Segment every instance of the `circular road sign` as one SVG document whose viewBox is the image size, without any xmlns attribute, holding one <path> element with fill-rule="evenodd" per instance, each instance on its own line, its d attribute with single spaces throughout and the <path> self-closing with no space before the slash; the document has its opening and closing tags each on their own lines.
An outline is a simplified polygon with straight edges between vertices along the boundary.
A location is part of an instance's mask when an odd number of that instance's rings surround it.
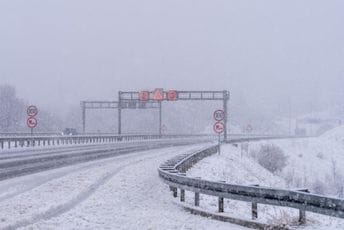
<svg viewBox="0 0 344 230">
<path fill-rule="evenodd" d="M 224 120 L 225 116 L 225 115 L 224 111 L 219 109 L 220 110 L 216 110 L 213 115 L 213 116 L 216 121 L 220 121 Z"/>
<path fill-rule="evenodd" d="M 27 109 L 27 115 L 31 117 L 36 116 L 38 114 L 38 110 L 36 106 L 31 105 L 31 107 L 30 105 Z"/>
<path fill-rule="evenodd" d="M 213 127 L 213 128 L 216 133 L 220 134 L 224 132 L 224 123 L 219 121 L 220 122 L 216 122 Z"/>
<path fill-rule="evenodd" d="M 36 118 L 32 117 L 29 117 L 27 120 L 27 126 L 30 128 L 35 128 L 37 126 L 37 122 Z"/>
</svg>

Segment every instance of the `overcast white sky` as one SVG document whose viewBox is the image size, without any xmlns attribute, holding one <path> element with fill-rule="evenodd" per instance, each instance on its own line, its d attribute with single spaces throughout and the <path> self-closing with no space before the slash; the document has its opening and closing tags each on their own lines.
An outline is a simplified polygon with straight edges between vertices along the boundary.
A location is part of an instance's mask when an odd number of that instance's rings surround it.
<svg viewBox="0 0 344 230">
<path fill-rule="evenodd" d="M 284 99 L 292 95 L 294 101 L 315 99 L 326 95 L 330 100 L 333 95 L 343 94 L 344 76 L 344 0 L 239 0 L 235 1 L 227 0 L 123 0 L 0 0 L 0 84 L 6 83 L 16 86 L 19 95 L 31 103 L 45 106 L 56 103 L 62 109 L 65 103 L 69 105 L 77 104 L 84 99 L 115 99 L 117 90 L 167 88 L 184 90 L 193 89 L 227 89 L 233 92 L 232 96 L 245 95 L 250 102 L 257 98 L 271 98 Z"/>
</svg>

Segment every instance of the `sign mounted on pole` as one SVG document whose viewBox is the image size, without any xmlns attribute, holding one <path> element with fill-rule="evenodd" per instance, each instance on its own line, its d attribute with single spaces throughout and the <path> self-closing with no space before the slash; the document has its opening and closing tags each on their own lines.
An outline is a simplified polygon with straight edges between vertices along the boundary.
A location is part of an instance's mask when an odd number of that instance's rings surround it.
<svg viewBox="0 0 344 230">
<path fill-rule="evenodd" d="M 218 134 L 220 134 L 224 132 L 224 123 L 220 121 L 219 121 L 215 123 L 213 127 L 214 131 Z"/>
<path fill-rule="evenodd" d="M 36 106 L 32 105 L 27 108 L 27 115 L 29 116 L 27 120 L 27 125 L 31 130 L 31 136 L 33 133 L 33 129 L 37 126 L 37 122 L 38 123 L 36 118 L 34 117 L 38 114 L 38 110 Z"/>
<path fill-rule="evenodd" d="M 27 115 L 30 117 L 36 116 L 38 114 L 38 110 L 36 106 L 32 105 L 28 107 L 27 110 Z"/>
<path fill-rule="evenodd" d="M 36 127 L 37 125 L 37 119 L 34 117 L 29 117 L 27 120 L 27 126 L 32 129 Z"/>
<path fill-rule="evenodd" d="M 223 121 L 225 117 L 225 113 L 224 111 L 219 109 L 220 110 L 216 110 L 213 115 L 214 119 L 217 121 Z"/>
</svg>

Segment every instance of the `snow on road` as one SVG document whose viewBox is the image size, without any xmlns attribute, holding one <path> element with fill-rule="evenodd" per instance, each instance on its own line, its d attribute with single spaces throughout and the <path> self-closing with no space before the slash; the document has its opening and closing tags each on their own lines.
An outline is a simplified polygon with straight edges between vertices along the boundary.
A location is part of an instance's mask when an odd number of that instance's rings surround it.
<svg viewBox="0 0 344 230">
<path fill-rule="evenodd" d="M 204 147 L 204 145 L 187 146 L 161 149 L 140 152 L 108 159 L 71 166 L 4 181 L 0 182 L 0 229 L 140 229 L 244 229 L 237 226 L 224 223 L 189 214 L 180 207 L 173 203 L 173 199 L 167 187 L 158 177 L 157 169 L 160 163 L 178 154 Z"/>
</svg>

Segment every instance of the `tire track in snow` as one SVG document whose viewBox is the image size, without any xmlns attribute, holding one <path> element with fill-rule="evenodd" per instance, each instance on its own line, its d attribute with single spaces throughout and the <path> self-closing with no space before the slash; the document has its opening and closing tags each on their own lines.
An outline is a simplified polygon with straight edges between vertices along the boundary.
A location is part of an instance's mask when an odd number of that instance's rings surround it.
<svg viewBox="0 0 344 230">
<path fill-rule="evenodd" d="M 129 153 L 131 154 L 125 156 L 121 155 L 119 156 L 115 156 L 114 159 L 108 160 L 110 159 L 101 159 L 94 162 L 92 162 L 82 163 L 82 166 L 69 166 L 65 167 L 69 169 L 61 168 L 63 169 L 56 169 L 54 170 L 59 172 L 50 172 L 54 175 L 50 175 L 46 176 L 46 175 L 42 176 L 38 174 L 32 181 L 23 179 L 16 183 L 21 185 L 20 186 L 18 190 L 9 194 L 3 195 L 0 194 L 0 202 L 12 198 L 21 194 L 32 190 L 40 186 L 50 182 L 68 175 L 76 170 L 81 171 L 86 169 L 90 169 L 90 167 L 95 167 L 99 165 L 100 164 L 108 163 L 110 164 L 116 161 L 121 160 L 124 158 L 126 159 L 137 156 L 137 155 L 141 154 L 140 152 L 136 153 Z M 21 184 L 23 183 L 27 185 L 28 181 L 32 183 L 28 186 L 24 188 Z M 19 186 L 14 183 L 8 183 L 10 184 L 6 186 Z M 41 177 L 45 177 L 43 179 L 39 178 Z M 3 188 L 6 189 L 8 188 Z"/>
<path fill-rule="evenodd" d="M 107 183 L 113 177 L 127 167 L 132 166 L 141 162 L 155 158 L 162 153 L 158 152 L 153 154 L 154 156 L 145 157 L 125 164 L 116 168 L 115 170 L 106 173 L 102 177 L 90 186 L 82 191 L 77 196 L 66 202 L 49 209 L 47 211 L 33 215 L 32 217 L 25 220 L 21 220 L 17 222 L 1 228 L 5 230 L 10 230 L 28 226 L 36 223 L 42 220 L 48 220 L 55 217 L 60 215 L 72 209 L 79 204 L 86 200 L 94 193 L 103 185 Z M 174 147 L 172 152 L 178 151 L 183 147 L 179 147 L 175 148 Z M 129 156 L 119 161 L 122 162 L 133 156 Z M 166 150 L 163 151 L 166 152 Z"/>
<path fill-rule="evenodd" d="M 138 154 L 142 154 L 140 152 L 152 149 L 159 148 L 165 148 L 172 147 L 166 143 L 162 145 L 162 143 L 153 145 L 155 143 L 146 143 L 151 145 L 142 145 L 143 143 L 133 143 L 133 145 L 126 148 L 127 151 L 130 147 L 133 152 L 127 153 L 128 151 L 122 153 L 114 154 L 108 158 L 114 158 L 113 160 L 111 159 L 110 160 L 106 158 L 104 159 L 101 157 L 93 162 L 83 162 L 79 163 L 77 162 L 74 164 L 88 164 L 82 167 L 73 165 L 67 165 L 61 169 L 59 168 L 51 168 L 56 171 L 52 173 L 55 175 L 42 178 L 38 172 L 34 174 L 35 180 L 32 180 L 29 186 L 25 186 L 25 184 L 28 184 L 28 180 L 24 179 L 29 175 L 24 175 L 24 177 L 17 182 L 17 184 L 10 181 L 5 181 L 5 186 L 0 184 L 0 202 L 14 197 L 34 189 L 51 181 L 65 176 L 71 172 L 78 170 L 86 169 L 93 166 L 106 161 L 117 161 L 129 153 L 129 157 L 125 157 L 128 158 L 134 157 Z M 9 187 L 13 188 L 14 187 L 20 187 L 16 188 L 14 192 L 8 192 Z M 73 167 L 66 171 L 65 167 Z M 143 151 L 138 151 L 137 147 L 138 147 Z M 139 147 L 138 144 L 142 144 Z M 55 172 L 59 170 L 61 172 Z M 19 179 L 13 178 L 15 180 Z"/>
</svg>

